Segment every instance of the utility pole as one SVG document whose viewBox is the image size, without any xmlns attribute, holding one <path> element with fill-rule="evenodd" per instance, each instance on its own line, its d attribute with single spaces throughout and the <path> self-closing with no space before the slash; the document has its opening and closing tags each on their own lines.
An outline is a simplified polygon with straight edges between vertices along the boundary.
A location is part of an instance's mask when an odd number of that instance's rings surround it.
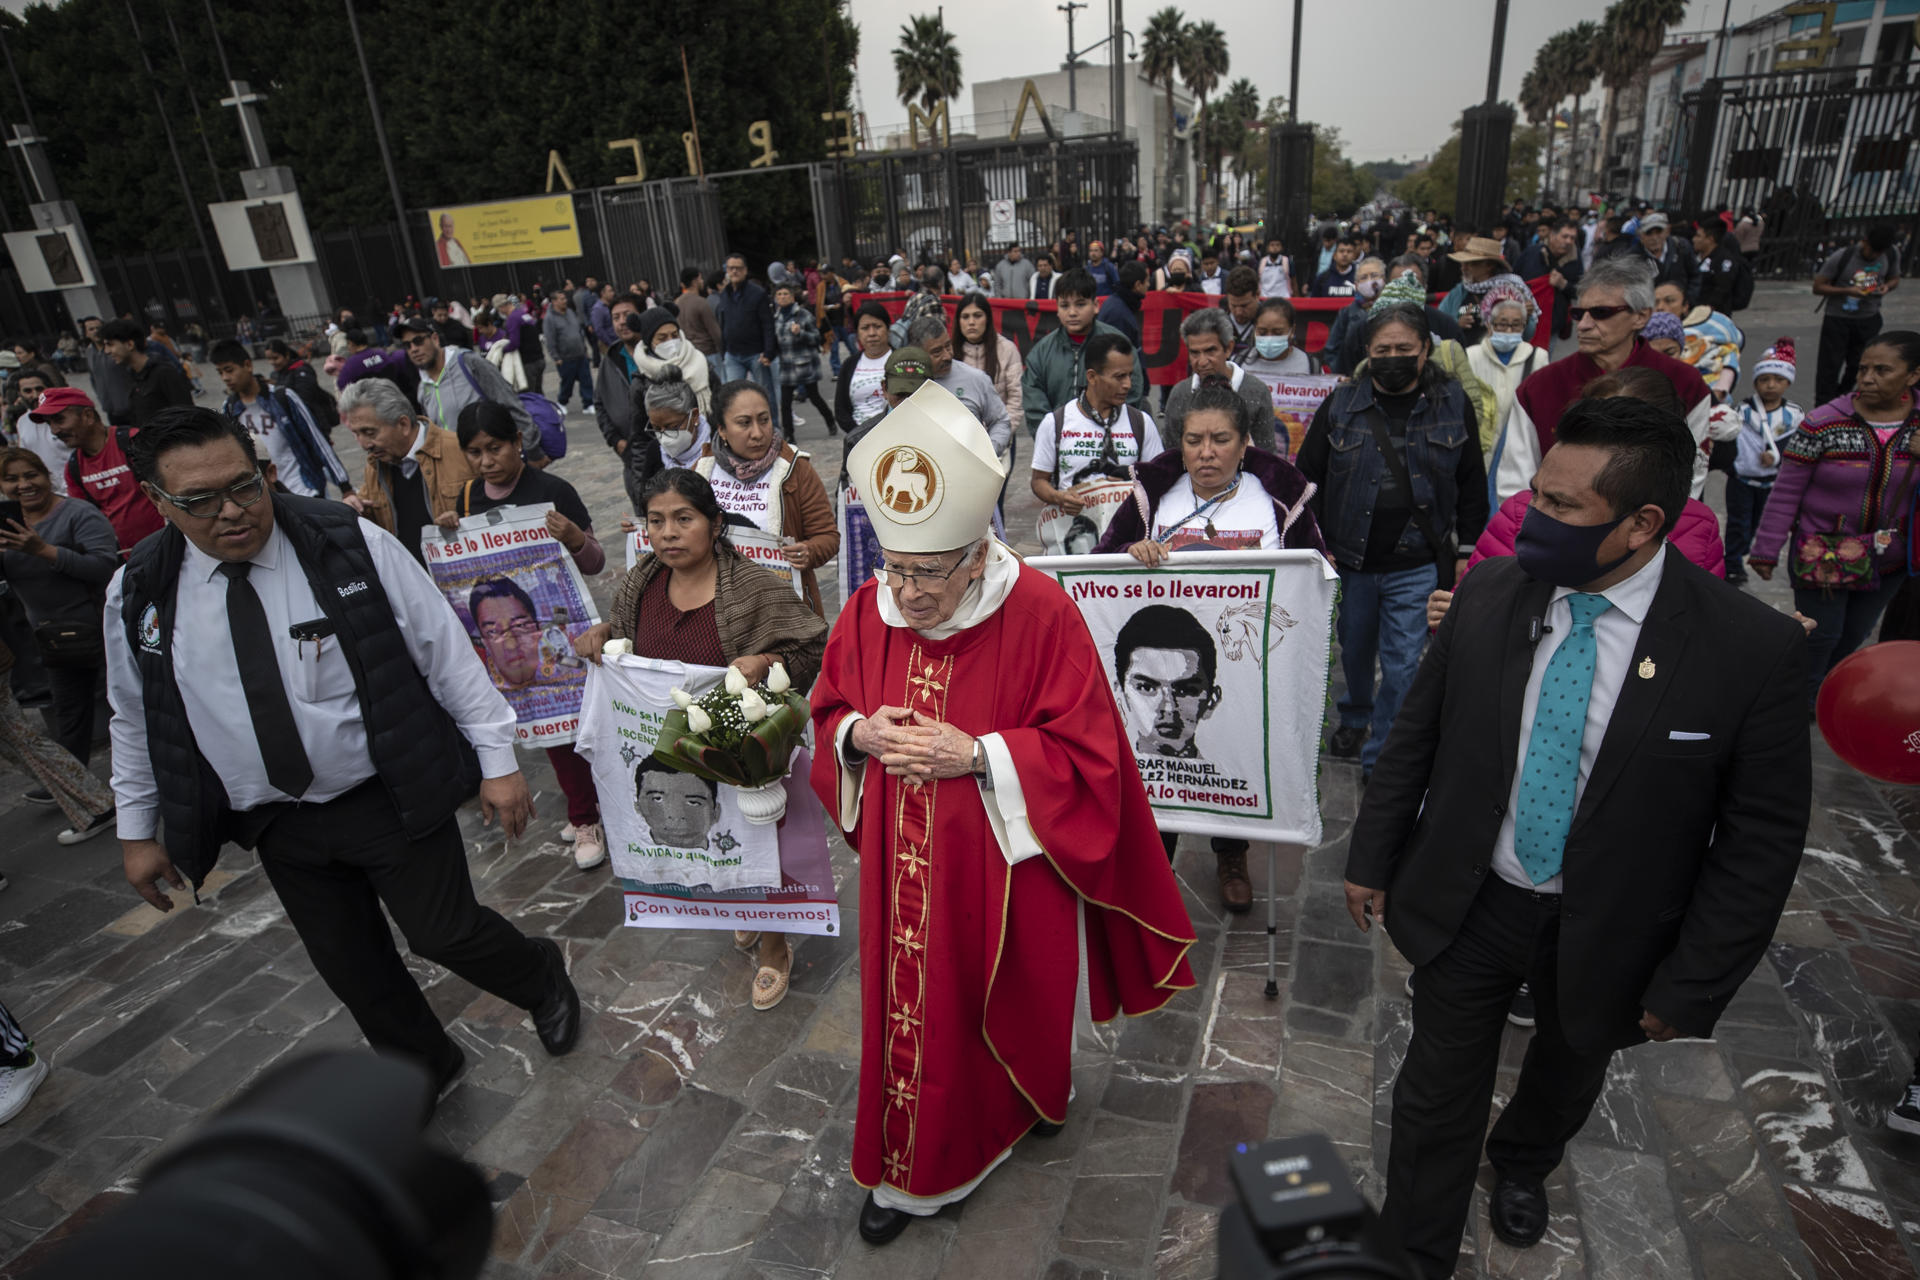
<svg viewBox="0 0 1920 1280">
<path fill-rule="evenodd" d="M 1478 232 L 1490 225 L 1504 199 L 1515 112 L 1499 102 L 1499 85 L 1510 0 L 1496 0 L 1486 100 L 1462 113 L 1462 139 L 1454 215 L 1456 225 L 1465 231 Z"/>
<path fill-rule="evenodd" d="M 1126 113 L 1126 91 L 1129 66 L 1123 55 L 1122 45 L 1125 35 L 1123 19 L 1123 0 L 1110 0 L 1111 15 L 1110 32 L 1110 116 L 1116 140 L 1124 140 Z"/>
<path fill-rule="evenodd" d="M 1730 12 L 1732 0 L 1725 0 L 1721 26 L 1718 34 L 1714 78 L 1719 79 L 1723 74 L 1727 49 L 1730 38 Z M 1916 35 L 1920 37 L 1920 28 L 1916 28 Z"/>
<path fill-rule="evenodd" d="M 1082 3 L 1077 0 L 1067 0 L 1067 2 L 1056 6 L 1057 11 L 1066 12 L 1068 29 L 1068 52 L 1067 69 L 1069 77 L 1069 111 L 1077 111 L 1077 55 L 1074 38 L 1074 11 L 1088 7 L 1087 3 Z"/>
<path fill-rule="evenodd" d="M 1297 117 L 1300 83 L 1300 66 L 1304 0 L 1294 0 L 1294 8 L 1290 76 L 1290 89 L 1288 99 L 1288 124 L 1297 123 Z"/>
<path fill-rule="evenodd" d="M 350 32 L 356 51 L 374 127 L 377 142 L 385 170 L 396 217 L 396 227 L 408 265 L 414 295 L 424 298 L 427 294 L 414 249 L 414 241 L 408 226 L 396 170 L 390 152 L 382 115 L 358 26 L 354 0 L 343 0 L 349 21 Z"/>
</svg>

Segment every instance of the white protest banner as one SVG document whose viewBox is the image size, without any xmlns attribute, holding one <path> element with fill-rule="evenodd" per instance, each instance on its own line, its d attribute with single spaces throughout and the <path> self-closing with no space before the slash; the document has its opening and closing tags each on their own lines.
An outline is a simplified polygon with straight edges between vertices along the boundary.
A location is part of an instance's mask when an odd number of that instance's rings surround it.
<svg viewBox="0 0 1920 1280">
<path fill-rule="evenodd" d="M 574 654 L 571 639 L 599 621 L 590 593 L 569 552 L 549 533 L 544 516 L 553 504 L 501 507 L 463 519 L 450 535 L 433 525 L 422 528 L 420 538 L 426 567 L 467 630 L 492 679 L 516 714 L 518 744 L 548 748 L 573 741 L 589 664 Z"/>
<path fill-rule="evenodd" d="M 1110 523 L 1117 508 L 1131 499 L 1133 485 L 1129 480 L 1098 479 L 1082 482 L 1071 490 L 1084 503 L 1080 513 L 1069 513 L 1057 506 L 1043 507 L 1036 519 L 1036 533 L 1044 555 L 1086 555 L 1091 553 Z"/>
<path fill-rule="evenodd" d="M 1341 380 L 1336 375 L 1324 374 L 1295 377 L 1279 377 L 1268 381 L 1272 397 L 1277 429 L 1286 432 L 1288 443 L 1286 456 L 1297 459 L 1308 428 L 1320 404 Z"/>
<path fill-rule="evenodd" d="M 726 528 L 726 537 L 733 547 L 745 558 L 773 573 L 804 599 L 804 583 L 801 576 L 783 556 L 781 549 L 790 543 L 783 537 L 745 526 L 733 525 Z M 651 551 L 643 524 L 623 532 L 626 568 L 630 571 L 642 555 Z"/>
<path fill-rule="evenodd" d="M 1327 705 L 1330 649 L 1338 576 L 1316 551 L 1192 551 L 1180 552 L 1153 570 L 1124 555 L 1036 558 L 1026 564 L 1055 578 L 1080 610 L 1108 671 L 1160 829 L 1311 847 L 1323 838 L 1316 777 L 1320 738 Z"/>
<path fill-rule="evenodd" d="M 763 930 L 838 936 L 840 921 L 822 807 L 809 786 L 810 754 L 801 747 L 786 780 L 787 812 L 775 826 L 748 822 L 741 814 L 735 788 L 671 768 L 653 758 L 653 748 L 678 687 L 698 695 L 723 678 L 725 669 L 624 656 L 605 658 L 588 676 L 576 750 L 591 766 L 614 873 L 621 882 L 628 927 Z"/>
</svg>

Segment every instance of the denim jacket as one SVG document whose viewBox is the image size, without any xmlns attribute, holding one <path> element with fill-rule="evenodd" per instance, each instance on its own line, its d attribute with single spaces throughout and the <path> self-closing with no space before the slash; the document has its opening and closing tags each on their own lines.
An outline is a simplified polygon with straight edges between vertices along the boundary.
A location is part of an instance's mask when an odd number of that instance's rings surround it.
<svg viewBox="0 0 1920 1280">
<path fill-rule="evenodd" d="M 1388 465 L 1376 443 L 1373 427 L 1374 395 L 1370 379 L 1338 386 L 1327 399 L 1330 450 L 1322 496 L 1322 533 L 1336 565 L 1356 570 L 1363 565 L 1375 505 Z M 1406 459 L 1415 507 L 1425 506 L 1442 537 L 1455 525 L 1459 496 L 1455 479 L 1461 451 L 1469 442 L 1464 390 L 1456 380 L 1445 379 L 1429 385 L 1420 395 L 1406 425 Z M 1426 543 L 1415 518 L 1405 536 L 1406 544 L 1416 548 Z"/>
</svg>

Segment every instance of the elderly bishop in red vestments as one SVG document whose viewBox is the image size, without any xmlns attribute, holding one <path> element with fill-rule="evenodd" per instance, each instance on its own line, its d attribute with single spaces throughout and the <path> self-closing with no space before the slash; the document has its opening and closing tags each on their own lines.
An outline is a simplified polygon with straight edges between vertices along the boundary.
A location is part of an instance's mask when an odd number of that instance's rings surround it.
<svg viewBox="0 0 1920 1280">
<path fill-rule="evenodd" d="M 867 434 L 848 460 L 882 546 L 882 572 L 851 595 L 832 632 L 812 701 L 820 742 L 812 781 L 860 855 L 862 1057 L 852 1174 L 871 1191 L 860 1219 L 863 1237 L 884 1244 L 911 1220 L 968 1195 L 1026 1133 L 1056 1133 L 1067 1114 L 1081 927 L 1083 922 L 1091 1012 L 1096 1020 L 1151 1011 L 1195 982 L 1185 954 L 1196 938 L 1167 862 L 1104 667 L 1080 615 L 1053 579 L 1027 568 L 988 532 L 1004 476 L 983 428 L 949 392 L 929 382 Z"/>
</svg>

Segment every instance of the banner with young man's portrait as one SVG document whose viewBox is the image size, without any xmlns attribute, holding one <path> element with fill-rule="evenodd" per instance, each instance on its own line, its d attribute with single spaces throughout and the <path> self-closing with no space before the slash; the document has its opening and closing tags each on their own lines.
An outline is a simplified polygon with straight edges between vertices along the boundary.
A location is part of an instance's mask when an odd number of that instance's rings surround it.
<svg viewBox="0 0 1920 1280">
<path fill-rule="evenodd" d="M 1320 739 L 1326 712 L 1337 576 L 1316 551 L 1194 551 L 1180 552 L 1154 570 L 1126 556 L 1040 557 L 1026 563 L 1054 577 L 1081 611 L 1105 664 L 1160 829 L 1315 847 L 1323 838 L 1316 778 Z"/>
<path fill-rule="evenodd" d="M 805 746 L 797 750 L 785 781 L 787 812 L 774 826 L 747 821 L 733 787 L 671 768 L 652 752 L 678 687 L 698 697 L 724 678 L 724 668 L 612 655 L 590 671 L 575 750 L 590 762 L 613 872 L 621 886 L 627 927 L 762 930 L 834 936 L 841 925 L 822 806 L 809 785 L 810 756 Z"/>
<path fill-rule="evenodd" d="M 465 627 L 492 680 L 515 712 L 519 745 L 544 748 L 572 742 L 576 733 L 588 664 L 574 653 L 571 639 L 599 621 L 591 596 L 570 554 L 549 530 L 544 519 L 551 503 L 500 508 L 464 519 L 451 533 L 430 525 L 419 534 L 426 567 Z"/>
</svg>

